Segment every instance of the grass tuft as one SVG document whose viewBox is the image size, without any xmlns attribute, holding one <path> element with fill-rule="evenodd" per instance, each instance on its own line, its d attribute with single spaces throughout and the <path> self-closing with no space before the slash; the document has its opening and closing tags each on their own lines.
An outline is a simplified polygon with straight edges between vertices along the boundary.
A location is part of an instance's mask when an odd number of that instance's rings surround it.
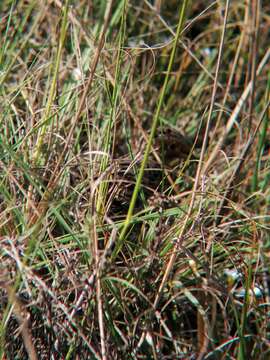
<svg viewBox="0 0 270 360">
<path fill-rule="evenodd" d="M 269 155 L 269 6 L 267 2 L 193 1 L 95 1 L 56 0 L 48 2 L 3 0 L 0 4 L 1 21 L 0 70 L 1 123 L 0 140 L 0 285 L 0 359 L 218 359 L 269 359 L 269 308 L 270 304 L 269 277 L 270 232 Z"/>
</svg>

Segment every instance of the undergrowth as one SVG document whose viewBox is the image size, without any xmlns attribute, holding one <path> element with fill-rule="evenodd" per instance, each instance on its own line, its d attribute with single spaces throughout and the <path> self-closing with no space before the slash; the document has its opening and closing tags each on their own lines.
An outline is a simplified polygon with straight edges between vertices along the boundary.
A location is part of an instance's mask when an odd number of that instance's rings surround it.
<svg viewBox="0 0 270 360">
<path fill-rule="evenodd" d="M 269 109 L 270 92 L 269 5 L 267 1 L 134 1 L 73 1 L 1 0 L 0 84 L 1 110 L 0 155 L 0 234 L 1 238 L 0 295 L 0 359 L 266 359 L 270 358 L 269 299 L 270 216 Z"/>
</svg>

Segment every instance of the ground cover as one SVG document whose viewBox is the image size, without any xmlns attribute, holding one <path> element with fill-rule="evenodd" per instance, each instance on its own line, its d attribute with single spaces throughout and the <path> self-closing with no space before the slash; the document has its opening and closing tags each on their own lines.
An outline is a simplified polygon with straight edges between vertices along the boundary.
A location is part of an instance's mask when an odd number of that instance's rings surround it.
<svg viewBox="0 0 270 360">
<path fill-rule="evenodd" d="M 5 359 L 269 359 L 269 259 L 270 255 L 269 216 L 269 103 L 270 79 L 269 19 L 270 6 L 267 1 L 127 1 L 72 1 L 2 0 L 0 6 L 0 85 L 0 155 L 0 285 L 0 358 Z"/>
</svg>

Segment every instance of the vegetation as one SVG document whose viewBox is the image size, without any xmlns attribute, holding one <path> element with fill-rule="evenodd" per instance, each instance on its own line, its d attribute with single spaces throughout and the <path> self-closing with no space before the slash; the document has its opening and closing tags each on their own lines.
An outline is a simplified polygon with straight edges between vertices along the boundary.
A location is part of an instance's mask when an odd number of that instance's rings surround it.
<svg viewBox="0 0 270 360">
<path fill-rule="evenodd" d="M 269 108 L 270 95 L 269 48 L 270 4 L 266 1 L 191 1 L 131 0 L 73 1 L 1 0 L 0 82 L 1 109 L 0 154 L 0 234 L 1 238 L 0 293 L 0 359 L 270 359 L 269 298 L 270 215 Z"/>
</svg>

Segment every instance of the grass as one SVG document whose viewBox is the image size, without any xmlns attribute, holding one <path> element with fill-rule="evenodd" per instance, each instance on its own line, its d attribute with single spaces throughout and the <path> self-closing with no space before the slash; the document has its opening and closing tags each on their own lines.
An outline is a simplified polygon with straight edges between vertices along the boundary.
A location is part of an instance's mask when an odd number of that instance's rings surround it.
<svg viewBox="0 0 270 360">
<path fill-rule="evenodd" d="M 1 244 L 0 359 L 269 359 L 269 310 L 270 302 L 269 279 L 270 230 L 269 157 L 269 4 L 252 2 L 159 1 L 62 1 L 43 2 L 2 0 L 1 4 L 0 89 L 1 104 L 0 161 L 0 228 Z"/>
</svg>

